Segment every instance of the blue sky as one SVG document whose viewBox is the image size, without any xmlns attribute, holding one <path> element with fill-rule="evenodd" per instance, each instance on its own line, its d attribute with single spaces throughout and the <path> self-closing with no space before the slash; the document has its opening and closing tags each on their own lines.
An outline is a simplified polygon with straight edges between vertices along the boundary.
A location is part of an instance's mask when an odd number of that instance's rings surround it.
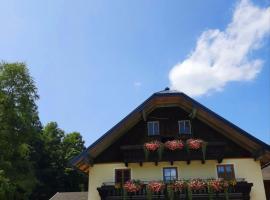
<svg viewBox="0 0 270 200">
<path fill-rule="evenodd" d="M 219 114 L 265 142 L 270 143 L 270 53 L 269 29 L 263 31 L 264 35 L 254 41 L 239 62 L 237 56 L 240 51 L 238 47 L 229 51 L 236 59 L 235 67 L 241 67 L 246 64 L 252 72 L 242 69 L 237 77 L 230 73 L 224 78 L 218 74 L 227 74 L 226 62 L 221 62 L 226 52 L 222 51 L 228 43 L 238 44 L 239 40 L 230 40 L 222 46 L 217 46 L 212 43 L 212 39 L 218 44 L 222 35 L 231 38 L 227 30 L 233 22 L 232 18 L 234 14 L 239 1 L 231 0 L 218 1 L 214 0 L 196 1 L 187 0 L 183 1 L 174 0 L 170 1 L 154 0 L 119 0 L 111 1 L 91 0 L 79 1 L 55 0 L 41 1 L 1 0 L 0 4 L 1 8 L 0 17 L 1 28 L 0 35 L 0 59 L 4 61 L 22 61 L 27 63 L 39 89 L 40 99 L 38 103 L 41 120 L 43 124 L 52 121 L 56 121 L 62 129 L 68 132 L 75 131 L 81 132 L 88 146 L 114 125 L 154 92 L 162 90 L 168 85 L 191 94 L 197 100 Z M 205 66 L 206 73 L 201 72 L 195 76 L 192 69 L 183 79 L 183 71 L 190 69 L 194 66 L 184 65 L 185 61 L 194 61 L 194 57 L 202 52 L 208 52 L 206 56 L 211 57 L 211 64 L 218 65 L 216 72 L 208 75 L 209 65 Z M 206 42 L 209 46 L 206 51 L 197 48 L 199 39 L 209 30 L 219 30 L 213 39 L 208 37 Z M 248 3 L 251 8 L 264 9 L 270 6 L 270 0 L 253 1 Z M 254 60 L 260 60 L 258 66 L 252 64 Z M 214 53 L 211 50 L 217 48 L 221 50 Z M 197 93 L 192 93 L 200 86 Z M 179 69 L 172 72 L 173 67 Z M 238 31 L 237 26 L 231 25 Z M 207 76 L 207 80 L 201 78 Z M 174 76 L 169 75 L 175 72 Z"/>
</svg>

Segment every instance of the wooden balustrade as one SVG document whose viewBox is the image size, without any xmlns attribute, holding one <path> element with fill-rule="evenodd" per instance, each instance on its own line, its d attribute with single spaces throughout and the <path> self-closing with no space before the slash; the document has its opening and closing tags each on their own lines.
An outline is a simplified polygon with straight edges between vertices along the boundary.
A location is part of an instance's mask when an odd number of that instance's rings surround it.
<svg viewBox="0 0 270 200">
<path fill-rule="evenodd" d="M 250 198 L 250 194 L 251 188 L 253 185 L 252 183 L 244 182 L 237 182 L 235 186 L 228 189 L 228 193 L 229 197 L 230 200 L 249 200 Z M 123 190 L 120 188 L 116 189 L 114 185 L 103 185 L 97 189 L 101 198 L 101 200 L 120 200 L 124 199 Z M 145 200 L 146 198 L 146 189 L 145 185 L 143 186 L 141 190 L 135 193 L 127 193 L 126 197 L 124 198 L 128 199 Z M 192 192 L 192 200 L 205 200 L 209 199 L 209 194 L 207 189 L 203 189 L 205 190 L 193 191 Z M 161 192 L 152 194 L 152 199 L 154 200 L 164 200 L 168 199 L 167 191 L 166 189 Z M 188 199 L 187 196 L 187 191 L 182 191 L 184 192 L 175 192 L 174 197 L 175 200 L 184 200 Z M 219 192 L 221 193 L 213 193 L 212 195 L 212 199 L 215 200 L 224 200 L 225 196 L 224 192 Z"/>
<path fill-rule="evenodd" d="M 201 160 L 203 164 L 206 160 L 216 160 L 219 162 L 221 162 L 223 158 L 224 154 L 224 149 L 226 145 L 226 143 L 220 142 L 209 142 L 206 149 L 206 153 L 205 160 L 204 160 L 202 151 L 201 149 L 188 151 L 185 149 L 172 151 L 167 149 L 164 149 L 163 155 L 161 160 L 159 160 L 157 152 L 151 152 L 147 161 L 153 162 L 166 161 L 172 162 L 177 161 L 185 161 L 189 163 L 193 160 Z M 126 146 L 121 146 L 120 149 L 122 150 L 123 160 L 126 163 L 135 163 L 133 162 L 141 163 L 146 162 L 143 146 L 144 145 L 124 145 Z"/>
</svg>

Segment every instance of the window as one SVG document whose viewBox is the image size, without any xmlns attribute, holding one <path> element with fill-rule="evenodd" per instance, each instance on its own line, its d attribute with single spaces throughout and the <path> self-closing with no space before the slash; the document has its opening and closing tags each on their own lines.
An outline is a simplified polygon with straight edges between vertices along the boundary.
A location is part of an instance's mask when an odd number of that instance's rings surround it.
<svg viewBox="0 0 270 200">
<path fill-rule="evenodd" d="M 191 125 L 189 120 L 180 120 L 182 121 L 178 121 L 179 129 L 179 134 L 191 134 Z"/>
<path fill-rule="evenodd" d="M 159 135 L 159 122 L 157 121 L 149 121 L 147 125 L 148 125 L 148 134 L 149 136 L 154 135 Z"/>
<path fill-rule="evenodd" d="M 164 182 L 169 182 L 175 180 L 179 179 L 178 178 L 177 169 L 176 167 L 172 167 L 168 168 L 163 168 L 163 178 Z"/>
<path fill-rule="evenodd" d="M 122 184 L 131 179 L 131 176 L 130 169 L 116 169 L 115 172 L 115 183 L 119 183 Z"/>
<path fill-rule="evenodd" d="M 223 178 L 227 180 L 235 179 L 234 168 L 232 164 L 227 164 L 225 165 L 217 165 L 217 170 L 218 178 Z"/>
</svg>

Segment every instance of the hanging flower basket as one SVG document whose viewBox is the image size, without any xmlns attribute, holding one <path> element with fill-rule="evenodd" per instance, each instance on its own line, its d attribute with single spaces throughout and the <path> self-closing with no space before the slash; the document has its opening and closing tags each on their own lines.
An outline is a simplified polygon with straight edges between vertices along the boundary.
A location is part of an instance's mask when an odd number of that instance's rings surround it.
<svg viewBox="0 0 270 200">
<path fill-rule="evenodd" d="M 150 141 L 152 142 L 145 143 L 144 146 L 145 149 L 151 152 L 153 152 L 157 150 L 158 150 L 161 145 L 162 144 L 158 141 Z"/>
<path fill-rule="evenodd" d="M 182 180 L 178 180 L 180 181 L 175 181 L 173 184 L 173 188 L 175 192 L 180 191 L 182 191 L 187 188 L 187 182 Z"/>
<path fill-rule="evenodd" d="M 205 189 L 207 187 L 207 183 L 204 181 L 200 179 L 193 179 L 189 181 L 188 185 L 191 190 L 196 190 L 196 191 Z"/>
<path fill-rule="evenodd" d="M 140 181 L 130 180 L 132 181 L 127 181 L 124 185 L 123 187 L 125 191 L 129 192 L 130 193 L 135 193 L 139 191 L 142 187 L 142 185 Z"/>
<path fill-rule="evenodd" d="M 150 192 L 154 193 L 155 192 L 157 193 L 162 191 L 163 189 L 164 191 L 165 185 L 163 182 L 159 181 L 154 181 L 149 183 L 148 182 L 147 188 Z"/>
<path fill-rule="evenodd" d="M 208 183 L 209 188 L 214 192 L 220 192 L 224 190 L 224 181 L 218 180 L 210 180 Z"/>
<path fill-rule="evenodd" d="M 168 149 L 173 151 L 178 149 L 180 150 L 184 148 L 184 145 L 182 141 L 180 140 L 170 140 L 172 141 L 168 141 L 165 143 L 165 147 Z"/>
<path fill-rule="evenodd" d="M 208 191 L 210 199 L 212 199 L 213 195 L 213 193 L 224 192 L 225 198 L 227 200 L 229 200 L 228 191 L 229 186 L 229 182 L 222 180 L 219 179 L 215 180 L 209 180 L 208 183 Z"/>
<path fill-rule="evenodd" d="M 156 141 L 152 141 L 144 144 L 144 147 L 145 159 L 148 160 L 149 154 L 151 152 L 156 152 L 157 150 L 159 159 L 160 161 L 162 158 L 164 148 L 164 144 L 160 142 L 155 140 Z"/>
<path fill-rule="evenodd" d="M 197 139 L 188 139 L 186 142 L 187 145 L 189 149 L 191 149 L 196 150 L 201 148 L 204 142 L 203 140 Z"/>
</svg>

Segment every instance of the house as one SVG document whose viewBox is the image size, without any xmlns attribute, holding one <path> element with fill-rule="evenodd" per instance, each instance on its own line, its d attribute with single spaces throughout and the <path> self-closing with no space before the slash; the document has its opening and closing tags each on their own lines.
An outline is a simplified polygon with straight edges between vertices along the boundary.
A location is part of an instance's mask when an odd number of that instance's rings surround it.
<svg viewBox="0 0 270 200">
<path fill-rule="evenodd" d="M 215 199 L 243 199 L 262 200 L 266 199 L 261 167 L 270 161 L 270 147 L 266 144 L 215 113 L 183 93 L 166 88 L 165 90 L 155 93 L 79 155 L 71 161 L 74 167 L 83 172 L 89 174 L 89 193 L 88 200 L 96 200 L 123 199 L 123 196 L 129 196 L 135 199 L 146 199 L 146 195 L 155 199 L 163 199 L 167 196 L 177 196 L 177 199 L 207 199 L 214 194 Z M 125 182 L 132 179 L 141 180 L 136 182 Z M 238 113 L 240 118 L 242 113 Z"/>
<path fill-rule="evenodd" d="M 88 192 L 57 192 L 53 197 L 48 200 L 87 200 L 88 198 Z"/>
</svg>

